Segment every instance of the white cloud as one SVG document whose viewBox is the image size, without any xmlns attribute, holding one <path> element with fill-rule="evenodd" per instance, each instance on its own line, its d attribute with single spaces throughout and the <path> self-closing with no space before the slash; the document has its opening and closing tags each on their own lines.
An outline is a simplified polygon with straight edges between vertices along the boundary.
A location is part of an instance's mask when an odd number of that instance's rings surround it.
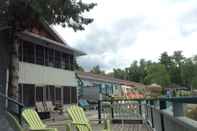
<svg viewBox="0 0 197 131">
<path fill-rule="evenodd" d="M 188 57 L 197 54 L 197 13 L 196 0 L 95 0 L 99 4 L 96 8 L 86 15 L 94 17 L 95 20 L 93 24 L 87 26 L 85 31 L 76 33 L 70 29 L 65 29 L 61 27 L 55 27 L 56 29 L 69 44 L 74 47 L 87 52 L 89 55 L 79 58 L 79 63 L 87 69 L 91 68 L 94 65 L 99 64 L 103 69 L 110 70 L 113 68 L 122 68 L 127 66 L 134 60 L 143 58 L 153 60 L 157 60 L 161 53 L 165 51 L 171 54 L 176 50 L 182 50 L 184 55 Z"/>
</svg>

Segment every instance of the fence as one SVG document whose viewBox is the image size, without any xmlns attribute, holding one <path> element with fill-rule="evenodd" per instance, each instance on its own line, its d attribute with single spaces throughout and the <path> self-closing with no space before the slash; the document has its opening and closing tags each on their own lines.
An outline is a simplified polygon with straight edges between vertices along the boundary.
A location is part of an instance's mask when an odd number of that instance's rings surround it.
<svg viewBox="0 0 197 131">
<path fill-rule="evenodd" d="M 119 99 L 103 100 L 98 102 L 98 118 L 101 119 L 108 117 L 110 117 L 111 118 L 113 123 L 124 123 L 135 124 L 137 123 L 142 124 L 146 124 L 149 129 L 157 131 L 177 131 L 175 130 L 182 131 L 197 131 L 197 121 L 195 121 L 185 116 L 185 108 L 187 104 L 197 104 L 197 97 L 177 97 L 175 98 L 171 98 L 149 99 L 134 99 L 130 100 L 126 99 Z"/>
</svg>

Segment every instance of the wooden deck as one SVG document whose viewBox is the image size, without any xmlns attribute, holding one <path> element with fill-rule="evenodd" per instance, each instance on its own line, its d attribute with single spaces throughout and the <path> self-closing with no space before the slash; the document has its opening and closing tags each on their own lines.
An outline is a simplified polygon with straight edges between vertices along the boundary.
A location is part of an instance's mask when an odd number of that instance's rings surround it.
<svg viewBox="0 0 197 131">
<path fill-rule="evenodd" d="M 150 131 L 145 125 L 141 124 L 127 124 L 121 123 L 123 124 L 115 123 L 117 124 L 112 124 L 112 131 Z M 62 115 L 58 115 L 54 116 L 56 119 L 55 121 L 51 120 L 47 120 L 46 123 L 50 127 L 55 127 L 59 130 L 57 131 L 66 131 L 64 125 L 66 123 L 70 124 L 70 120 L 68 120 L 66 114 Z M 93 128 L 93 131 L 102 131 L 103 127 L 104 129 L 104 124 L 98 124 L 98 121 L 91 121 L 91 124 Z M 89 120 L 92 120 L 97 119 L 97 115 L 96 112 L 86 112 L 86 114 Z M 72 131 L 76 131 L 77 130 L 72 127 L 71 126 L 72 130 Z"/>
<path fill-rule="evenodd" d="M 112 124 L 112 131 L 150 131 L 145 125 L 141 124 Z M 102 131 L 103 127 L 103 124 L 92 123 L 93 131 Z M 58 128 L 58 131 L 65 131 L 65 127 L 63 127 L 63 123 L 62 125 L 56 126 L 52 126 L 50 127 L 54 127 Z M 72 128 L 72 131 L 76 131 L 76 129 Z"/>
</svg>

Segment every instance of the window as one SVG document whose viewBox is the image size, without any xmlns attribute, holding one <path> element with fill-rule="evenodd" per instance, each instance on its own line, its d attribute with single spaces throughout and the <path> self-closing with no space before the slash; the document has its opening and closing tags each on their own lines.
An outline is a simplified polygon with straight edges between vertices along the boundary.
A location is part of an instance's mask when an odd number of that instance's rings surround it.
<svg viewBox="0 0 197 131">
<path fill-rule="evenodd" d="M 74 58 L 71 54 L 70 56 L 70 69 L 73 70 L 74 70 Z"/>
<path fill-rule="evenodd" d="M 53 103 L 54 105 L 55 103 L 55 87 L 53 86 L 49 86 L 50 94 L 51 100 Z"/>
<path fill-rule="evenodd" d="M 37 45 L 36 46 L 36 64 L 44 65 L 44 47 Z"/>
<path fill-rule="evenodd" d="M 75 87 L 71 87 L 71 103 L 77 103 L 77 88 Z"/>
<path fill-rule="evenodd" d="M 66 69 L 66 64 L 65 57 L 66 59 L 66 54 L 62 54 L 61 57 L 61 67 L 62 69 Z"/>
<path fill-rule="evenodd" d="M 34 51 L 35 53 L 34 49 L 34 45 L 31 43 L 27 43 L 23 44 L 23 61 L 33 63 L 35 62 Z"/>
<path fill-rule="evenodd" d="M 64 87 L 63 89 L 64 103 L 65 104 L 71 104 L 71 92 L 70 94 L 71 90 L 70 87 Z"/>
<path fill-rule="evenodd" d="M 23 57 L 22 45 L 23 47 L 22 42 L 19 46 L 18 53 L 19 51 L 19 60 L 22 61 L 23 60 L 22 55 Z"/>
<path fill-rule="evenodd" d="M 48 66 L 49 66 L 53 67 L 54 65 L 54 50 L 52 49 L 46 48 L 45 58 L 46 60 L 45 64 Z"/>
<path fill-rule="evenodd" d="M 43 101 L 43 88 L 41 87 L 36 87 L 36 101 Z"/>
<path fill-rule="evenodd" d="M 61 53 L 57 51 L 55 51 L 55 67 L 57 68 L 61 68 L 61 63 L 60 65 L 61 61 Z"/>
<path fill-rule="evenodd" d="M 23 89 L 23 96 L 22 94 L 23 98 L 23 104 L 26 106 L 34 106 L 35 102 L 34 100 L 35 94 L 35 89 L 34 85 L 25 84 L 24 83 L 22 87 Z"/>
</svg>

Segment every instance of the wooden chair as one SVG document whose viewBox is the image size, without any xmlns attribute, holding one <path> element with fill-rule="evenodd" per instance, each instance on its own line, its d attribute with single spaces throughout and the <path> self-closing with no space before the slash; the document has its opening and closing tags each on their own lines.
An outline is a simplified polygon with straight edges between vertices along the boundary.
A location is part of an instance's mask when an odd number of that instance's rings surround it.
<svg viewBox="0 0 197 131">
<path fill-rule="evenodd" d="M 88 119 L 87 118 L 84 111 L 81 107 L 73 105 L 74 106 L 70 106 L 67 110 L 68 114 L 72 121 L 72 123 L 71 124 L 76 127 L 78 131 L 93 131 L 93 130 Z M 109 119 L 106 124 L 105 129 L 101 130 L 104 131 L 111 131 L 111 127 Z"/>
<path fill-rule="evenodd" d="M 54 111 L 55 107 L 52 102 L 53 101 L 45 101 L 44 104 L 45 102 L 46 110 L 49 112 L 55 112 L 55 109 Z"/>
<path fill-rule="evenodd" d="M 24 130 L 21 126 L 18 121 L 11 113 L 7 112 L 6 113 L 6 117 L 11 127 L 16 131 L 24 131 Z"/>
<path fill-rule="evenodd" d="M 27 108 L 22 111 L 22 115 L 24 119 L 27 123 L 28 124 L 30 129 L 34 131 L 40 130 L 47 131 L 57 131 L 57 129 L 55 128 L 47 128 L 47 127 L 42 121 L 38 115 L 36 111 L 31 108 Z M 70 131 L 70 129 L 69 124 L 68 126 L 65 122 L 66 131 Z"/>
<path fill-rule="evenodd" d="M 38 112 L 45 112 L 45 110 L 44 106 L 42 102 L 36 102 L 35 105 Z"/>
</svg>

